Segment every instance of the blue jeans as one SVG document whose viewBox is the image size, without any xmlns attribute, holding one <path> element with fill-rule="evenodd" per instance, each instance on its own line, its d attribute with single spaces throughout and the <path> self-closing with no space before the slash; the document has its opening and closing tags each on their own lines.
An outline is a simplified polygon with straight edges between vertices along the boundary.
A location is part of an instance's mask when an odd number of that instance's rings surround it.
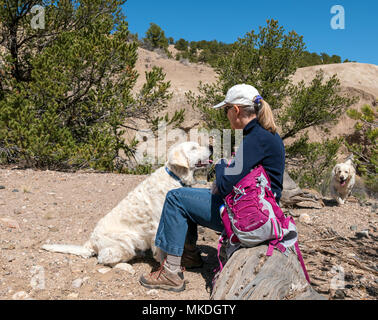
<svg viewBox="0 0 378 320">
<path fill-rule="evenodd" d="M 220 232 L 224 229 L 220 216 L 219 209 L 223 202 L 221 196 L 211 194 L 210 189 L 198 188 L 180 188 L 169 191 L 167 194 L 160 221 L 155 240 L 155 245 L 170 255 L 182 256 L 189 224 L 197 224 Z"/>
</svg>

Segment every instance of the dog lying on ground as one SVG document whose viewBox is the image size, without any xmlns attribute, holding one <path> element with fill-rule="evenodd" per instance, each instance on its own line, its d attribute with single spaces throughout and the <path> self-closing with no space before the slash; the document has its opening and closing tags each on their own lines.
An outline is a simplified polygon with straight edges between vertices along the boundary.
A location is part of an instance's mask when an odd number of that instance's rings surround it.
<svg viewBox="0 0 378 320">
<path fill-rule="evenodd" d="M 151 249 L 155 259 L 159 261 L 161 254 L 154 244 L 155 237 L 159 223 L 166 195 L 170 190 L 186 186 L 191 186 L 196 182 L 193 175 L 196 168 L 206 165 L 211 152 L 207 147 L 203 147 L 195 142 L 185 142 L 172 147 L 168 155 L 168 160 L 165 166 L 158 169 L 133 190 L 114 208 L 98 222 L 88 241 L 82 246 L 72 245 L 50 244 L 43 245 L 42 248 L 49 251 L 79 255 L 87 258 L 97 255 L 98 263 L 113 266 L 121 261 L 125 262 L 135 257 L 139 252 Z"/>
<path fill-rule="evenodd" d="M 332 171 L 332 175 L 330 187 L 330 191 L 333 198 L 337 201 L 338 205 L 344 204 L 346 200 L 350 195 L 352 190 L 355 183 L 355 170 L 351 159 L 349 159 L 343 163 L 336 164 Z"/>
</svg>

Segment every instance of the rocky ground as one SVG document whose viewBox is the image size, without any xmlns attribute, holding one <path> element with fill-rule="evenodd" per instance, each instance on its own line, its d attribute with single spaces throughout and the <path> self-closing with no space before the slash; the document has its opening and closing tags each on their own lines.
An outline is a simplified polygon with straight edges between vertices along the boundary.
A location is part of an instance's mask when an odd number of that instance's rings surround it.
<svg viewBox="0 0 378 320">
<path fill-rule="evenodd" d="M 40 249 L 41 245 L 48 243 L 59 243 L 82 244 L 88 239 L 98 220 L 116 205 L 137 184 L 143 180 L 145 176 L 137 176 L 86 172 L 68 173 L 49 171 L 39 171 L 4 168 L 0 170 L 0 299 L 150 299 L 176 299 L 180 300 L 209 299 L 213 269 L 217 266 L 216 249 L 218 235 L 214 232 L 203 228 L 199 229 L 199 244 L 205 263 L 204 268 L 185 272 L 185 276 L 188 281 L 186 290 L 180 294 L 147 289 L 139 285 L 138 280 L 139 276 L 157 266 L 149 253 L 117 268 L 108 268 L 97 264 L 96 258 L 85 259 L 75 256 L 48 252 Z M 362 203 L 353 198 L 345 205 L 339 208 L 331 199 L 323 199 L 325 206 L 320 209 L 300 208 L 286 209 L 287 214 L 293 215 L 298 227 L 300 244 L 314 289 L 329 299 L 359 299 L 373 300 L 377 299 L 378 279 L 377 250 L 377 201 L 371 200 Z"/>
</svg>

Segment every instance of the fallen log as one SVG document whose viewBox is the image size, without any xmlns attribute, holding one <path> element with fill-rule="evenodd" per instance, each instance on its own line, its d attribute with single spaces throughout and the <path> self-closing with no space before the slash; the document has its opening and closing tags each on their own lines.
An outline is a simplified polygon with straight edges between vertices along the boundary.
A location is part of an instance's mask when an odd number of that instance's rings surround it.
<svg viewBox="0 0 378 320">
<path fill-rule="evenodd" d="M 309 192 L 311 190 L 302 190 L 289 175 L 285 169 L 283 180 L 283 188 L 281 197 L 280 202 L 280 206 L 283 207 L 299 206 L 304 207 L 312 207 L 320 209 L 324 206 L 322 199 Z"/>
<path fill-rule="evenodd" d="M 307 281 L 303 271 L 295 253 L 288 249 L 288 256 L 276 250 L 271 257 L 266 257 L 267 245 L 261 245 L 253 248 L 242 248 L 236 251 L 227 262 L 215 283 L 211 297 L 212 300 L 326 300 L 326 298 L 315 291 Z"/>
</svg>

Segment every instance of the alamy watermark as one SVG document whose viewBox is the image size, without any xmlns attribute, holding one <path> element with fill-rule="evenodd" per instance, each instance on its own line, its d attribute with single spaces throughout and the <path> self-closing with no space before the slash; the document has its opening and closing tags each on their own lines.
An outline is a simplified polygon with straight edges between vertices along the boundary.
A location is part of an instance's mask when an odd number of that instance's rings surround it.
<svg viewBox="0 0 378 320">
<path fill-rule="evenodd" d="M 230 159 L 236 150 L 233 148 L 232 139 L 232 131 L 229 129 L 213 129 L 209 130 L 192 128 L 189 132 L 177 128 L 168 130 L 166 122 L 163 121 L 159 123 L 157 132 L 148 129 L 137 131 L 136 138 L 139 142 L 135 155 L 135 158 L 138 164 L 146 165 L 149 164 L 154 165 L 156 164 L 161 165 L 165 164 L 168 159 L 168 149 L 174 145 L 187 141 L 193 141 L 197 142 L 202 146 L 209 147 L 211 143 L 213 153 L 212 154 L 214 160 L 225 159 Z M 238 157 L 235 158 L 233 165 L 226 169 L 225 174 L 230 175 L 237 175 L 241 173 L 243 168 L 243 148 L 240 148 L 243 138 L 243 130 L 234 130 L 234 144 L 238 149 Z"/>
<path fill-rule="evenodd" d="M 330 285 L 330 289 L 335 290 L 341 289 L 341 290 L 345 289 L 345 274 L 344 269 L 342 266 L 338 265 L 334 266 L 333 266 L 330 272 L 334 275 L 331 280 Z"/>
<path fill-rule="evenodd" d="M 43 267 L 41 266 L 33 266 L 30 271 L 32 277 L 30 281 L 30 283 L 31 287 L 35 290 L 44 290 L 45 288 L 45 271 Z"/>
<path fill-rule="evenodd" d="M 330 13 L 334 15 L 331 19 L 330 23 L 331 27 L 333 30 L 337 30 L 339 29 L 344 30 L 345 28 L 345 10 L 343 6 L 341 5 L 335 5 L 331 7 L 331 9 Z"/>
<path fill-rule="evenodd" d="M 44 7 L 39 5 L 36 5 L 32 7 L 31 12 L 33 15 L 31 22 L 31 25 L 32 29 L 38 30 L 39 29 L 45 29 L 45 9 Z"/>
</svg>

